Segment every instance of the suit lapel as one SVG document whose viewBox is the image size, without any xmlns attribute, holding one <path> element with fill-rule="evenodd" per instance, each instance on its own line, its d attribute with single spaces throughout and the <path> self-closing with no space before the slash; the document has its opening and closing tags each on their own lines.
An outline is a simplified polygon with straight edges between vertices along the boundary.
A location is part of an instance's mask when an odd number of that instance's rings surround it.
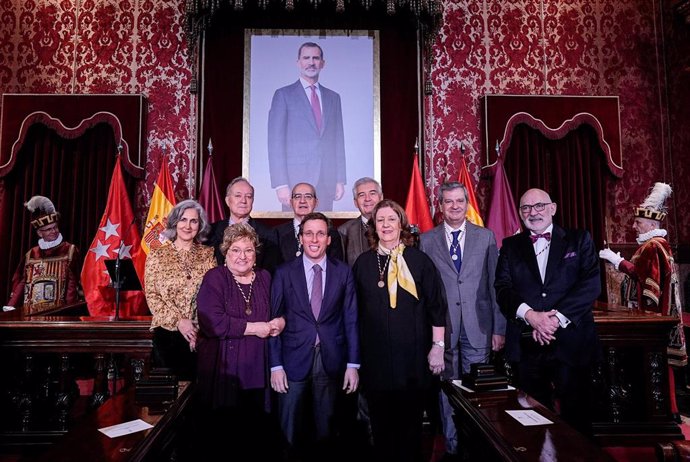
<svg viewBox="0 0 690 462">
<path fill-rule="evenodd" d="M 567 244 L 565 237 L 565 233 L 563 229 L 554 225 L 552 235 L 547 265 L 545 273 L 544 284 L 547 284 L 556 270 L 557 265 L 562 261 Z"/>
<path fill-rule="evenodd" d="M 311 315 L 311 308 L 305 273 L 304 270 L 303 258 L 297 258 L 288 264 L 292 265 L 290 273 L 290 277 L 292 284 L 292 286 L 295 290 L 295 297 L 297 298 L 299 307 L 304 307 Z"/>
<path fill-rule="evenodd" d="M 521 255 L 522 261 L 526 262 L 528 268 L 536 279 L 538 281 L 541 283 L 541 276 L 538 265 L 533 245 L 531 241 L 529 231 L 525 231 L 519 235 L 520 243 L 519 247 Z"/>
<path fill-rule="evenodd" d="M 438 256 L 444 264 L 448 266 L 451 271 L 457 272 L 454 264 L 450 256 L 449 250 L 447 246 L 447 242 L 445 232 L 445 227 L 443 223 L 432 230 L 435 234 L 434 235 L 434 240 L 436 247 L 436 251 Z"/>
<path fill-rule="evenodd" d="M 331 299 L 335 296 L 337 292 L 336 288 L 337 284 L 336 267 L 337 263 L 333 260 L 329 258 L 327 261 L 327 268 L 325 276 L 326 277 L 325 286 L 319 317 L 323 319 L 323 313 L 332 305 Z"/>
<path fill-rule="evenodd" d="M 464 268 L 469 268 L 474 264 L 473 261 L 475 257 L 473 252 L 471 252 L 472 248 L 471 246 L 475 235 L 476 230 L 470 222 L 466 222 L 465 227 L 465 245 L 462 254 L 462 264 L 460 272 L 461 275 L 465 271 L 470 271 Z"/>
<path fill-rule="evenodd" d="M 304 88 L 303 88 L 300 79 L 294 84 L 293 91 L 293 95 L 295 100 L 299 102 L 298 104 L 302 106 L 302 110 L 304 114 L 307 114 L 307 118 L 314 131 L 318 133 L 315 118 L 311 107 L 311 103 Z M 322 100 L 322 123 L 325 123 L 323 116 L 325 106 Z"/>
</svg>

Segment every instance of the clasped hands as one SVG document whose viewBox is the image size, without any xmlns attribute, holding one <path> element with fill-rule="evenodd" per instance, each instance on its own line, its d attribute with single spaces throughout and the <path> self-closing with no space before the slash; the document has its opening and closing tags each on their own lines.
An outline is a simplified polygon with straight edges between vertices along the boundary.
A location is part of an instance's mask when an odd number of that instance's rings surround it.
<svg viewBox="0 0 690 462">
<path fill-rule="evenodd" d="M 285 326 L 285 321 L 283 317 L 278 317 L 266 322 L 259 322 L 247 323 L 247 328 L 244 335 L 254 335 L 260 338 L 274 337 L 279 335 L 283 330 Z"/>
<path fill-rule="evenodd" d="M 525 319 L 533 329 L 532 336 L 535 342 L 537 342 L 541 345 L 547 345 L 552 341 L 556 339 L 555 335 L 554 335 L 559 326 L 559 321 L 556 316 L 557 310 L 553 309 L 546 312 L 540 312 L 532 309 L 525 313 Z"/>
</svg>

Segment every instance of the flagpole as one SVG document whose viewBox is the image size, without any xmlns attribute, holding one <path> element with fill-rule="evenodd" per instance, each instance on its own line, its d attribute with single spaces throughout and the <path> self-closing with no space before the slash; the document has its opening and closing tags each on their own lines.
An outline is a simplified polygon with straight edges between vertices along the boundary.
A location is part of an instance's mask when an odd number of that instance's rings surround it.
<svg viewBox="0 0 690 462">
<path fill-rule="evenodd" d="M 119 315 L 120 309 L 120 293 L 122 285 L 121 284 L 120 266 L 121 258 L 121 252 L 125 241 L 121 239 L 115 262 L 115 281 L 112 283 L 115 290 L 115 312 L 114 321 L 119 321 L 120 319 Z M 122 148 L 121 143 L 118 147 L 118 154 L 117 154 L 120 159 Z"/>
</svg>

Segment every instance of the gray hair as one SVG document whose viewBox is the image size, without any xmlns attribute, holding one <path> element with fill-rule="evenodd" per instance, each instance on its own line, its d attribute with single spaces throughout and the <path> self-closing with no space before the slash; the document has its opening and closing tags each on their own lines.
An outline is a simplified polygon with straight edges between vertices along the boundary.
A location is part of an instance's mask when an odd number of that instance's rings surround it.
<svg viewBox="0 0 690 462">
<path fill-rule="evenodd" d="M 352 190 L 353 194 L 353 198 L 356 199 L 357 195 L 356 191 L 358 187 L 364 184 L 371 183 L 375 183 L 377 192 L 382 196 L 383 195 L 382 190 L 380 183 L 376 180 L 372 178 L 368 177 L 363 177 L 357 180 L 356 180 L 353 186 Z"/>
<path fill-rule="evenodd" d="M 443 194 L 448 191 L 459 189 L 463 190 L 466 201 L 469 201 L 469 194 L 466 186 L 460 182 L 454 181 L 446 182 L 441 185 L 439 189 L 439 202 L 443 202 Z"/>
<path fill-rule="evenodd" d="M 209 221 L 206 213 L 202 206 L 197 201 L 190 199 L 181 202 L 175 205 L 168 215 L 166 227 L 162 234 L 173 242 L 176 239 L 177 235 L 176 227 L 186 210 L 193 209 L 198 212 L 199 220 L 199 231 L 195 237 L 195 241 L 200 243 L 204 240 L 210 231 Z"/>
<path fill-rule="evenodd" d="M 254 189 L 253 185 L 249 182 L 249 180 L 245 178 L 240 176 L 241 177 L 237 177 L 230 181 L 226 188 L 226 196 L 228 196 L 232 187 L 233 186 L 238 183 L 243 182 L 247 183 L 250 187 L 252 191 L 252 194 L 254 194 Z"/>
</svg>

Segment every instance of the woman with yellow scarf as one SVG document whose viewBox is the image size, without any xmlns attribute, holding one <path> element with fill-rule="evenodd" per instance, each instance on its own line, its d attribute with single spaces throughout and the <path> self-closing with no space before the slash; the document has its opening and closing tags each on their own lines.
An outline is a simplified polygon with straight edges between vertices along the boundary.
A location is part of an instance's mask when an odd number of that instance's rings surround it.
<svg viewBox="0 0 690 462">
<path fill-rule="evenodd" d="M 443 301 L 443 284 L 434 265 L 427 255 L 412 246 L 413 239 L 405 213 L 400 205 L 390 200 L 381 200 L 374 209 L 368 226 L 371 249 L 360 256 L 353 267 L 357 290 L 359 313 L 361 362 L 360 377 L 363 393 L 367 399 L 377 460 L 418 461 L 421 455 L 422 422 L 425 392 L 431 387 L 433 375 L 439 375 L 444 369 L 444 338 L 447 306 Z"/>
</svg>

